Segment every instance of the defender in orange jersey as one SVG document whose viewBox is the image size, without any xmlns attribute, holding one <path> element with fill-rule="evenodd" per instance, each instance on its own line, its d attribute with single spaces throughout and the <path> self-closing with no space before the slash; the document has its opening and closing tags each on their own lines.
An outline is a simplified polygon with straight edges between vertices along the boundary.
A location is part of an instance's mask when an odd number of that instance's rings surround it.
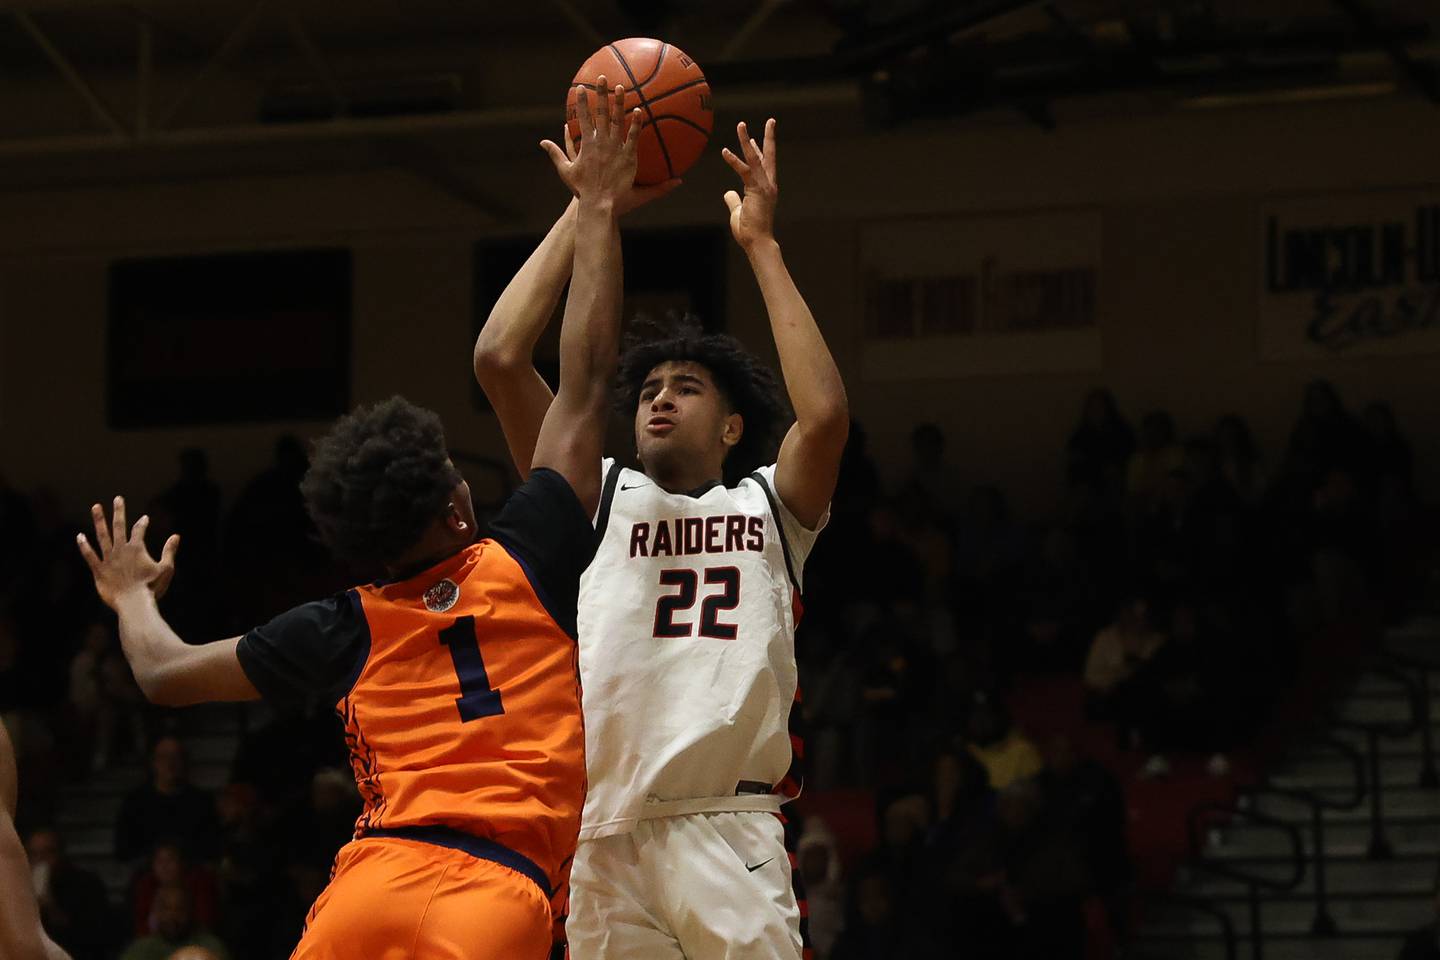
<svg viewBox="0 0 1440 960">
<path fill-rule="evenodd" d="M 172 574 L 178 539 L 167 541 L 157 562 L 145 547 L 146 516 L 127 531 L 124 500 L 116 497 L 110 522 L 98 504 L 92 509 L 97 546 L 78 538 L 101 598 L 118 613 L 123 649 L 146 696 L 162 705 L 262 697 L 284 705 L 321 698 L 341 713 L 364 809 L 352 842 L 340 850 L 331 882 L 315 903 L 294 957 L 303 960 L 522 960 L 547 956 L 551 945 L 552 898 L 562 899 L 586 788 L 575 642 L 578 581 L 595 550 L 591 518 L 600 500 L 600 463 L 609 387 L 618 348 L 621 263 L 615 204 L 633 191 L 639 111 L 623 136 L 623 91 L 600 89 L 595 110 L 582 90 L 582 115 L 589 118 L 577 157 L 556 160 L 562 178 L 578 198 L 575 276 L 562 327 L 560 392 L 543 420 L 530 477 L 512 496 L 479 543 L 468 487 L 448 458 L 439 418 L 398 398 L 344 416 L 319 443 L 301 489 L 322 537 L 339 556 L 383 573 L 384 580 L 293 609 L 242 636 L 196 647 L 183 643 L 160 615 L 155 596 Z"/>
</svg>

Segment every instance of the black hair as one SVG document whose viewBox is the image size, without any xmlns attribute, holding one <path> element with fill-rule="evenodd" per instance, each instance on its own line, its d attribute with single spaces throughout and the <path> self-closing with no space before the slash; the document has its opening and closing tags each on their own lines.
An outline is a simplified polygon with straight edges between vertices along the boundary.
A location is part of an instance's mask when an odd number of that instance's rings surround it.
<svg viewBox="0 0 1440 960">
<path fill-rule="evenodd" d="M 629 417 L 634 417 L 644 382 L 655 367 L 665 362 L 692 362 L 704 367 L 713 377 L 731 411 L 740 415 L 743 421 L 742 439 L 728 452 L 724 465 L 724 480 L 731 485 L 774 459 L 780 427 L 790 419 L 790 412 L 773 370 L 746 350 L 740 342 L 730 335 L 704 332 L 693 319 L 687 318 L 655 338 L 630 340 L 618 363 L 615 406 Z"/>
<path fill-rule="evenodd" d="M 300 485 L 308 511 L 322 541 L 337 558 L 375 574 L 420 540 L 429 525 L 442 514 L 461 476 L 450 460 L 439 416 L 398 396 L 371 406 L 359 408 L 340 419 L 314 446 L 312 461 Z"/>
</svg>

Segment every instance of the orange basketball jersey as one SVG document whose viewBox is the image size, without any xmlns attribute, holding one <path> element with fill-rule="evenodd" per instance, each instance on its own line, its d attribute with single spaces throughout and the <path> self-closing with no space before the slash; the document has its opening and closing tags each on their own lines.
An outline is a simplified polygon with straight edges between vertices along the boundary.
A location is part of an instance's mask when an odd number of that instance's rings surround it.
<svg viewBox="0 0 1440 960">
<path fill-rule="evenodd" d="M 238 654 L 247 673 L 266 699 L 292 701 L 317 697 L 340 712 L 363 807 L 355 838 L 391 836 L 455 847 L 529 875 L 548 896 L 562 887 L 574 852 L 585 791 L 584 737 L 574 635 L 577 582 L 593 551 L 593 528 L 567 483 L 553 472 L 539 471 L 513 497 L 491 527 L 493 536 L 402 580 L 359 587 L 331 599 L 298 607 L 243 637 Z"/>
</svg>

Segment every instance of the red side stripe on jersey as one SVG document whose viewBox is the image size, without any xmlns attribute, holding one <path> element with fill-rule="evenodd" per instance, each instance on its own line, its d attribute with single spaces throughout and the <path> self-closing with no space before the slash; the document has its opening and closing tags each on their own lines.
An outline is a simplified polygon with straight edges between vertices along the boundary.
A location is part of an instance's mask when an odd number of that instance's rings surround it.
<svg viewBox="0 0 1440 960">
<path fill-rule="evenodd" d="M 805 746 L 803 710 L 801 706 L 803 699 L 802 690 L 797 686 L 795 696 L 789 715 L 788 727 L 792 754 L 791 762 L 783 779 L 774 789 L 775 792 L 789 799 L 797 798 L 803 790 Z"/>
<path fill-rule="evenodd" d="M 791 877 L 792 889 L 795 895 L 800 919 L 799 928 L 802 944 L 802 957 L 812 957 L 812 947 L 809 930 L 809 922 L 810 912 L 803 877 L 799 868 L 798 858 L 793 848 L 795 841 L 793 831 L 786 830 L 786 847 L 787 857 L 791 867 Z"/>
</svg>

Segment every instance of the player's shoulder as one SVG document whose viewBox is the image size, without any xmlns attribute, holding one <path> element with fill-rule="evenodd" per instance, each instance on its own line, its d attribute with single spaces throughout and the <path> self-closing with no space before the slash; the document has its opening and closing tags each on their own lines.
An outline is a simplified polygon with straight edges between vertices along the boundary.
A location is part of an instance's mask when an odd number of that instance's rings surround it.
<svg viewBox="0 0 1440 960">
<path fill-rule="evenodd" d="M 777 505 L 775 490 L 775 464 L 769 464 L 756 469 L 741 477 L 730 490 L 732 494 L 739 498 L 753 498 L 763 500 L 767 506 L 773 507 Z"/>
</svg>

